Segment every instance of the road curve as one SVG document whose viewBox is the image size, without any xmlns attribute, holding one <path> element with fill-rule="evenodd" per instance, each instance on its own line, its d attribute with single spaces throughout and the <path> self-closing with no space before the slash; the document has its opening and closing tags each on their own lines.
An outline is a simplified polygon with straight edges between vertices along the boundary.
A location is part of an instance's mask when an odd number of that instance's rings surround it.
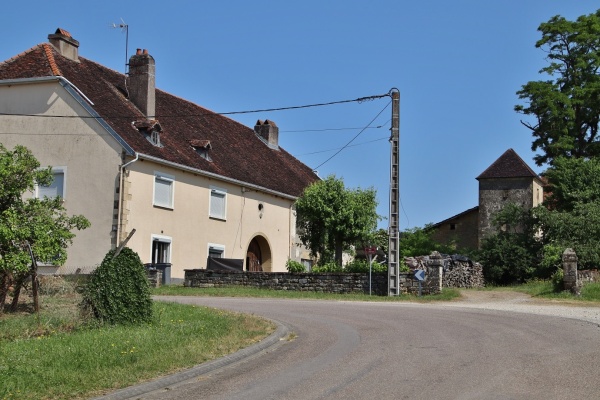
<svg viewBox="0 0 600 400">
<path fill-rule="evenodd" d="M 293 340 L 283 341 L 258 355 L 157 391 L 134 397 L 141 399 L 366 399 L 585 399 L 600 398 L 600 380 L 596 379 L 600 366 L 600 329 L 597 323 L 577 319 L 489 309 L 479 304 L 469 308 L 455 304 L 425 304 L 234 298 L 164 297 L 164 300 L 222 308 L 264 316 L 285 325 L 293 334 Z"/>
</svg>

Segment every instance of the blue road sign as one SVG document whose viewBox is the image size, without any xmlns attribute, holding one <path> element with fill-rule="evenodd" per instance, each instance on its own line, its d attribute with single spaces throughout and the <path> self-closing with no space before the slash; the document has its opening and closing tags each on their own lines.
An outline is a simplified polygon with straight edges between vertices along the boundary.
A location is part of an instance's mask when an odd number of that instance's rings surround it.
<svg viewBox="0 0 600 400">
<path fill-rule="evenodd" d="M 414 276 L 417 280 L 422 281 L 425 279 L 425 271 L 423 270 L 416 270 Z"/>
</svg>

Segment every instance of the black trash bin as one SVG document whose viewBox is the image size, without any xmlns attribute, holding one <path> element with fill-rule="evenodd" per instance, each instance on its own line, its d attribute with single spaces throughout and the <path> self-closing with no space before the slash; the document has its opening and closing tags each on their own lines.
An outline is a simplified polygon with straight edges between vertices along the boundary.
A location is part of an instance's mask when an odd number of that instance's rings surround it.
<svg viewBox="0 0 600 400">
<path fill-rule="evenodd" d="M 151 265 L 158 270 L 162 271 L 162 282 L 160 282 L 164 285 L 170 285 L 171 283 L 171 270 L 172 264 L 170 263 L 155 263 Z"/>
</svg>

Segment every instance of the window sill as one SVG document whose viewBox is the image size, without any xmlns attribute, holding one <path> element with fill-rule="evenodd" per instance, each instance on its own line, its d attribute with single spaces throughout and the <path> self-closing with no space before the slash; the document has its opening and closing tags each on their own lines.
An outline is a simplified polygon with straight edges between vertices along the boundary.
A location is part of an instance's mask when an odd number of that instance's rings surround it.
<svg viewBox="0 0 600 400">
<path fill-rule="evenodd" d="M 214 220 L 226 222 L 227 221 L 226 217 L 219 217 L 213 216 L 209 216 L 209 219 Z"/>
<path fill-rule="evenodd" d="M 153 207 L 156 208 L 172 211 L 174 210 L 174 207 L 170 206 L 166 206 L 155 204 L 153 204 Z"/>
</svg>

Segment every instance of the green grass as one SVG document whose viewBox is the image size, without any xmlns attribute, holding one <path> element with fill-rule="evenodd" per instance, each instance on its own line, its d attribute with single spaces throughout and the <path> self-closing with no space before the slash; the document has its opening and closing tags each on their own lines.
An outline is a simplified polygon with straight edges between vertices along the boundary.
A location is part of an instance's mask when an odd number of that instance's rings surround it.
<svg viewBox="0 0 600 400">
<path fill-rule="evenodd" d="M 258 341 L 274 330 L 274 324 L 260 318 L 201 307 L 159 302 L 154 304 L 155 320 L 152 324 L 137 326 L 90 327 L 80 322 L 66 318 L 64 310 L 57 313 L 55 307 L 49 308 L 46 298 L 43 311 L 39 317 L 28 315 L 6 315 L 0 319 L 0 399 L 64 399 L 83 398 L 109 390 L 125 387 L 141 381 L 150 379 L 229 354 Z"/>
<path fill-rule="evenodd" d="M 168 285 L 150 290 L 153 295 L 201 296 L 218 297 L 243 297 L 266 298 L 306 299 L 319 300 L 348 301 L 378 301 L 382 302 L 397 301 L 419 301 L 423 302 L 434 301 L 442 301 L 449 300 L 460 297 L 460 292 L 455 289 L 444 289 L 441 294 L 424 296 L 420 297 L 413 295 L 405 295 L 394 297 L 363 294 L 338 294 L 307 291 L 294 291 L 274 290 L 234 286 L 235 287 L 213 288 L 191 288 L 180 285 Z"/>
</svg>

